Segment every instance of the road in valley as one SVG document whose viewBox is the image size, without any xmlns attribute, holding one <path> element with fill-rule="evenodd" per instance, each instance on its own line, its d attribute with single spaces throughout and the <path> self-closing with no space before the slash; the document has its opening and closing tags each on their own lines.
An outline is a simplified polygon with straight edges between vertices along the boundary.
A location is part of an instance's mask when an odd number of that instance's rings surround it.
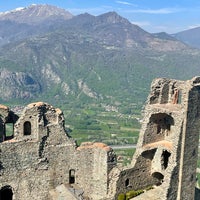
<svg viewBox="0 0 200 200">
<path fill-rule="evenodd" d="M 127 145 L 108 145 L 113 149 L 129 149 L 136 148 L 136 144 L 131 144 Z"/>
</svg>

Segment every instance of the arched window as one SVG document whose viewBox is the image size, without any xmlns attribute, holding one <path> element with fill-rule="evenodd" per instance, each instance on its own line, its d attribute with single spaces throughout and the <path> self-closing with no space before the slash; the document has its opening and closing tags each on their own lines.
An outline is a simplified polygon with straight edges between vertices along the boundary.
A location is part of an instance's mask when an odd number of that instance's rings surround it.
<svg viewBox="0 0 200 200">
<path fill-rule="evenodd" d="M 24 124 L 24 135 L 31 135 L 31 123 L 28 121 L 27 120 Z"/>
<path fill-rule="evenodd" d="M 75 182 L 75 171 L 76 170 L 72 169 L 69 171 L 69 184 L 74 184 Z"/>
<path fill-rule="evenodd" d="M 13 195 L 12 188 L 9 186 L 5 186 L 1 188 L 0 193 L 0 199 L 3 200 L 12 200 L 13 199 Z"/>
</svg>

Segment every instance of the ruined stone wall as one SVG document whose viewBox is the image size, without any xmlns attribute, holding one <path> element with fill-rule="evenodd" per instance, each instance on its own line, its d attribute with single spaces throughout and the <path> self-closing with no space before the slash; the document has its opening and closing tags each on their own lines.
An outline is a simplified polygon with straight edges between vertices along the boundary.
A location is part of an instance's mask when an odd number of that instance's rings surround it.
<svg viewBox="0 0 200 200">
<path fill-rule="evenodd" d="M 7 185 L 12 187 L 13 193 L 13 199 L 49 199 L 49 190 L 54 187 L 63 183 L 69 183 L 69 171 L 73 153 L 76 147 L 74 143 L 67 135 L 64 129 L 64 120 L 62 112 L 58 109 L 56 109 L 47 104 L 41 103 L 37 103 L 35 104 L 31 104 L 27 106 L 19 119 L 15 124 L 14 129 L 14 136 L 12 140 L 8 140 L 0 144 L 0 160 L 1 164 L 0 175 L 0 188 Z M 25 134 L 25 129 L 24 124 L 29 121 L 28 134 Z"/>
<path fill-rule="evenodd" d="M 54 189 L 61 185 L 68 187 L 74 191 L 74 195 L 76 196 L 76 190 L 83 191 L 86 198 L 97 200 L 106 198 L 108 187 L 108 173 L 116 164 L 115 155 L 110 147 L 102 143 L 90 143 L 77 147 L 73 139 L 70 138 L 66 132 L 64 126 L 64 117 L 62 111 L 42 102 L 36 102 L 38 103 L 29 104 L 23 111 L 19 119 L 7 107 L 1 106 L 0 109 L 1 114 L 0 117 L 0 126 L 2 133 L 2 140 L 0 144 L 0 197 L 1 195 L 1 189 L 7 187 L 12 191 L 14 200 L 23 200 L 28 199 L 39 200 L 56 199 L 51 195 L 55 192 Z M 5 137 L 5 126 L 8 121 L 14 124 L 14 132 L 13 137 L 9 139 Z"/>
<path fill-rule="evenodd" d="M 48 199 L 48 186 L 49 188 L 48 180 L 49 174 L 47 169 L 41 169 L 41 163 L 39 163 L 38 151 L 38 147 L 39 147 L 37 143 L 32 143 L 26 142 L 28 143 L 19 143 L 21 144 L 13 143 L 7 143 L 1 144 L 1 152 L 0 159 L 1 157 L 2 168 L 0 171 L 1 176 L 0 177 L 0 188 L 8 185 L 12 187 L 13 191 L 13 199 L 37 199 Z"/>
</svg>

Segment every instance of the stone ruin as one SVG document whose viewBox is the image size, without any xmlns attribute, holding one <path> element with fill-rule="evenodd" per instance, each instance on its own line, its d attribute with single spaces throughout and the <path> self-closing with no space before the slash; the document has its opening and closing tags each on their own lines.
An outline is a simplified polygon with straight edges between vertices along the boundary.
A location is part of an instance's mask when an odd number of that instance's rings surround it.
<svg viewBox="0 0 200 200">
<path fill-rule="evenodd" d="M 146 104 L 143 115 L 143 120 L 137 147 L 130 166 L 123 169 L 119 168 L 116 161 L 116 156 L 112 148 L 102 143 L 84 143 L 80 146 L 77 146 L 74 140 L 69 136 L 65 130 L 63 112 L 59 109 L 57 109 L 46 103 L 41 102 L 29 104 L 20 115 L 16 114 L 6 106 L 0 105 L 0 200 L 23 200 L 27 199 L 36 200 L 74 200 L 78 199 L 93 200 L 117 200 L 120 194 L 124 194 L 132 190 L 144 190 L 145 192 L 133 198 L 137 200 L 194 200 L 196 177 L 196 168 L 198 153 L 200 122 L 200 77 L 196 77 L 188 81 L 181 81 L 165 79 L 155 79 L 152 84 L 151 91 Z M 7 134 L 9 127 L 11 127 L 11 133 Z M 145 189 L 151 187 L 151 191 Z"/>
</svg>

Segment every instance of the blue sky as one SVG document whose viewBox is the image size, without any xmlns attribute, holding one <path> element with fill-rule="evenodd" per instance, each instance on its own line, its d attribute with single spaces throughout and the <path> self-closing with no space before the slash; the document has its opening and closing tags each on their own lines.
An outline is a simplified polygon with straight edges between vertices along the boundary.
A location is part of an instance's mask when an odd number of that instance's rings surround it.
<svg viewBox="0 0 200 200">
<path fill-rule="evenodd" d="M 87 12 L 94 15 L 99 15 L 103 13 L 111 11 L 115 11 L 122 16 L 126 18 L 131 22 L 138 25 L 145 30 L 152 33 L 155 32 L 159 32 L 163 31 L 169 33 L 177 33 L 177 32 L 200 26 L 200 0 L 56 0 L 12 0 L 14 1 L 9 0 L 5 1 L 1 0 L 2 2 L 0 5 L 0 12 L 8 11 L 20 7 L 26 7 L 32 4 L 48 4 L 57 6 L 65 9 L 69 11 L 75 15 Z"/>
</svg>

